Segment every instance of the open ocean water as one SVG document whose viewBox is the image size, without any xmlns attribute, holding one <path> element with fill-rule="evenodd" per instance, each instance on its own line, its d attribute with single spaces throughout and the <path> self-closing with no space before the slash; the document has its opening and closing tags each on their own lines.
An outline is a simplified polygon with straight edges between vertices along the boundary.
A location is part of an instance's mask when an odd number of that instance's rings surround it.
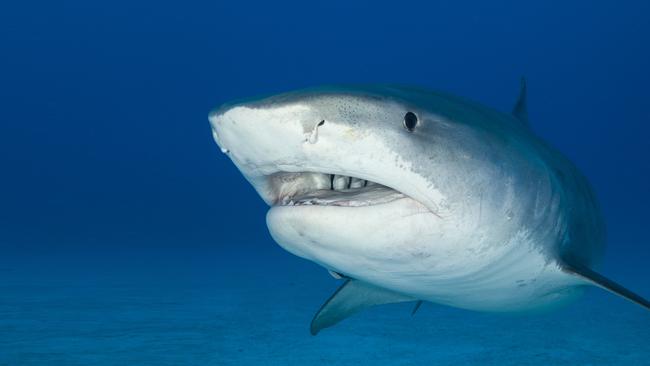
<svg viewBox="0 0 650 366">
<path fill-rule="evenodd" d="M 528 77 L 530 122 L 534 131 L 569 157 L 589 179 L 599 199 L 608 226 L 608 247 L 600 272 L 650 298 L 650 240 L 647 235 L 650 201 L 650 47 L 650 3 L 646 1 L 573 1 L 289 2 L 221 1 L 206 2 L 92 1 L 10 1 L 0 5 L 0 365 L 650 365 L 650 312 L 599 289 L 589 289 L 584 297 L 564 308 L 545 314 L 501 315 L 472 312 L 426 303 L 411 317 L 412 303 L 373 307 L 311 337 L 308 324 L 320 306 L 340 284 L 323 269 L 283 251 L 269 236 L 264 219 L 267 207 L 213 141 L 206 116 L 210 109 L 232 99 L 332 83 L 396 83 L 417 85 L 466 97 L 508 112 L 517 96 L 520 75 Z"/>
</svg>

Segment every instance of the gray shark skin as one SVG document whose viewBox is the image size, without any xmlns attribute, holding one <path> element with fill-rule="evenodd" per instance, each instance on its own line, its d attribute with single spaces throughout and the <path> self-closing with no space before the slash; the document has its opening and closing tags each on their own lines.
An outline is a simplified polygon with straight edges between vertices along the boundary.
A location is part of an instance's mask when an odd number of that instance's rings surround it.
<svg viewBox="0 0 650 366">
<path fill-rule="evenodd" d="M 275 241 L 289 252 L 323 266 L 344 283 L 320 309 L 311 324 L 312 335 L 371 305 L 417 300 L 415 312 L 423 300 L 477 311 L 518 312 L 553 308 L 576 298 L 589 285 L 601 287 L 650 309 L 649 301 L 593 271 L 602 258 L 606 234 L 600 210 L 588 182 L 570 161 L 535 135 L 529 126 L 526 108 L 526 86 L 523 80 L 520 95 L 511 114 L 500 112 L 463 98 L 413 87 L 389 85 L 333 86 L 314 88 L 223 105 L 209 114 L 214 139 L 271 208 L 267 215 L 267 225 Z"/>
</svg>

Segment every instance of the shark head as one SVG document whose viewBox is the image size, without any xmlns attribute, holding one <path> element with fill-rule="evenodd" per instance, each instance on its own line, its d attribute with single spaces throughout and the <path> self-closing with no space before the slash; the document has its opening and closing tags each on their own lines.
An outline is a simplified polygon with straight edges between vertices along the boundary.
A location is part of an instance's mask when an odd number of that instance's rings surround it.
<svg viewBox="0 0 650 366">
<path fill-rule="evenodd" d="M 329 205 L 324 198 L 319 206 L 344 206 L 344 201 L 351 205 L 360 204 L 365 200 L 344 195 L 354 189 L 372 187 L 391 188 L 394 193 L 400 192 L 426 205 L 433 211 L 437 210 L 434 196 L 428 180 L 416 177 L 414 165 L 423 162 L 422 149 L 417 146 L 430 137 L 443 121 L 436 119 L 425 111 L 398 99 L 357 89 L 327 88 L 288 93 L 254 101 L 224 105 L 211 113 L 209 117 L 216 142 L 231 159 L 269 205 L 284 205 L 293 198 L 317 191 L 331 191 L 324 196 L 337 196 Z M 357 193 L 365 190 L 351 191 Z"/>
<path fill-rule="evenodd" d="M 425 277 L 429 280 L 469 276 L 492 259 L 503 258 L 506 249 L 502 244 L 513 240 L 518 223 L 525 219 L 527 202 L 515 201 L 516 181 L 507 182 L 502 188 L 489 183 L 501 180 L 506 166 L 516 166 L 522 170 L 518 174 L 537 174 L 540 167 L 528 164 L 524 158 L 506 158 L 518 145 L 504 143 L 504 132 L 515 135 L 524 129 L 510 116 L 506 124 L 491 124 L 491 113 L 464 108 L 470 102 L 438 93 L 392 86 L 359 87 L 333 87 L 305 90 L 249 101 L 225 105 L 212 112 L 209 117 L 215 140 L 271 208 L 267 215 L 267 224 L 273 238 L 289 252 L 317 263 L 333 272 L 411 293 L 422 291 L 422 282 L 408 280 L 417 277 Z M 548 199 L 552 199 L 550 189 L 544 186 Z"/>
<path fill-rule="evenodd" d="M 328 87 L 304 90 L 223 105 L 209 114 L 214 139 L 270 207 L 266 220 L 271 235 L 285 250 L 323 266 L 334 273 L 360 282 L 363 294 L 370 288 L 391 291 L 393 301 L 408 299 L 426 300 L 469 309 L 493 311 L 514 311 L 546 307 L 575 297 L 584 285 L 595 281 L 585 268 L 602 252 L 602 223 L 587 184 L 571 164 L 533 135 L 525 121 L 525 83 L 513 115 L 502 113 L 461 98 L 415 88 L 381 85 L 358 87 Z M 387 302 L 382 295 L 375 303 Z M 571 258 L 571 267 L 562 257 Z M 366 295 L 363 304 L 371 302 Z M 353 309 L 349 302 L 344 308 Z"/>
<path fill-rule="evenodd" d="M 288 251 L 341 273 L 352 274 L 363 266 L 378 267 L 373 258 L 380 259 L 388 247 L 401 246 L 419 233 L 414 227 L 439 220 L 440 206 L 445 197 L 437 190 L 437 184 L 419 172 L 431 170 L 436 158 L 422 144 L 431 145 L 435 131 L 451 128 L 445 120 L 403 100 L 366 90 L 329 88 L 290 93 L 259 100 L 223 106 L 210 114 L 214 137 L 217 143 L 228 155 L 271 208 L 267 217 L 268 227 L 274 238 Z"/>
</svg>

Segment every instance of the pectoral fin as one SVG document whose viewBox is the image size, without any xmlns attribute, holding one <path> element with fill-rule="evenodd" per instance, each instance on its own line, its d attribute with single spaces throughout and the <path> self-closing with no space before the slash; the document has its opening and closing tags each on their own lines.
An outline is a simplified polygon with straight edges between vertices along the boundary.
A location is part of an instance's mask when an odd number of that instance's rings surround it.
<svg viewBox="0 0 650 366">
<path fill-rule="evenodd" d="M 416 302 L 416 304 L 413 309 L 411 314 L 412 316 L 415 315 L 415 314 L 419 309 L 423 302 L 424 301 L 420 300 Z"/>
<path fill-rule="evenodd" d="M 320 330 L 334 325 L 346 318 L 366 308 L 376 305 L 401 302 L 414 301 L 412 298 L 360 281 L 352 279 L 347 279 L 343 285 L 323 304 L 312 320 L 310 330 L 312 335 L 316 335 Z"/>
<path fill-rule="evenodd" d="M 568 272 L 572 273 L 585 279 L 595 285 L 637 304 L 649 310 L 650 310 L 650 301 L 631 291 L 619 284 L 586 267 L 567 264 L 565 263 L 564 269 Z"/>
</svg>

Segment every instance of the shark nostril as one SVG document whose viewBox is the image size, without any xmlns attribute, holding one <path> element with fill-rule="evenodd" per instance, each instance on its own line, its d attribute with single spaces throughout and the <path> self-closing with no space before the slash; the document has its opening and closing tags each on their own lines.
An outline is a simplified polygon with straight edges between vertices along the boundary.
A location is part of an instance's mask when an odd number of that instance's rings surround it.
<svg viewBox="0 0 650 366">
<path fill-rule="evenodd" d="M 306 137 L 305 142 L 309 142 L 311 144 L 315 144 L 318 140 L 318 128 L 324 124 L 326 120 L 321 120 L 320 122 L 315 125 L 312 131 L 306 134 Z"/>
</svg>

